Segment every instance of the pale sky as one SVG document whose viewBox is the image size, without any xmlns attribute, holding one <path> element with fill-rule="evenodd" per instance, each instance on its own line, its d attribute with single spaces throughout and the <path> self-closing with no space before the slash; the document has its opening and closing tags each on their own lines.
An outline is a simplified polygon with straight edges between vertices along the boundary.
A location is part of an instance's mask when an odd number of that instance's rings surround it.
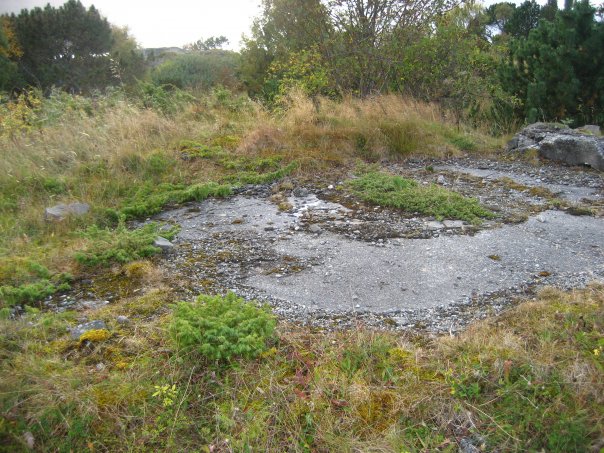
<svg viewBox="0 0 604 453">
<path fill-rule="evenodd" d="M 185 44 L 193 42 L 201 38 L 206 39 L 212 36 L 226 35 L 230 42 L 228 48 L 239 49 L 242 33 L 249 35 L 253 17 L 260 14 L 260 0 L 102 0 L 80 0 L 86 7 L 93 5 L 113 24 L 120 26 L 126 25 L 141 47 L 181 47 Z M 54 6 L 61 6 L 67 0 L 0 0 L 0 13 L 13 12 L 18 13 L 22 8 L 30 9 L 37 6 L 43 7 L 48 3 Z"/>
<path fill-rule="evenodd" d="M 253 18 L 260 14 L 260 0 L 99 0 L 80 0 L 87 7 L 93 4 L 112 24 L 129 27 L 131 33 L 142 47 L 181 47 L 202 38 L 206 39 L 212 36 L 225 35 L 230 40 L 229 49 L 239 50 L 242 33 L 249 35 Z M 30 9 L 36 6 L 42 7 L 49 3 L 54 6 L 61 6 L 67 0 L 0 0 L 0 13 L 13 12 L 18 13 L 22 8 Z M 485 4 L 495 3 L 500 0 L 485 0 Z M 547 0 L 537 0 L 541 5 Z M 517 5 L 522 1 L 516 0 Z M 563 4 L 563 0 L 558 1 Z"/>
</svg>

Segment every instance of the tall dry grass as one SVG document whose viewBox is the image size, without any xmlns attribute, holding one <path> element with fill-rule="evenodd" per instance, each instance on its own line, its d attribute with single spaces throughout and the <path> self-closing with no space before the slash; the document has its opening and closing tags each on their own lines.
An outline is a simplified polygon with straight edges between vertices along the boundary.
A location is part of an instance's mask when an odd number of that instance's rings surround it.
<svg viewBox="0 0 604 453">
<path fill-rule="evenodd" d="M 311 168 L 318 167 L 317 160 L 327 165 L 342 164 L 352 158 L 359 158 L 370 161 L 400 159 L 415 155 L 438 157 L 458 155 L 465 151 L 486 152 L 498 147 L 500 142 L 484 133 L 458 124 L 448 119 L 448 114 L 435 104 L 425 103 L 395 95 L 383 95 L 362 99 L 350 97 L 337 101 L 324 98 L 311 99 L 299 92 L 293 90 L 286 99 L 283 110 L 277 114 L 260 118 L 257 126 L 244 137 L 240 147 L 240 153 L 261 153 L 267 149 L 284 150 L 293 158 L 306 162 Z"/>
<path fill-rule="evenodd" d="M 24 240 L 62 236 L 74 227 L 67 221 L 60 225 L 48 225 L 44 220 L 44 207 L 64 202 L 81 201 L 99 209 L 116 207 L 125 196 L 143 184 L 200 182 L 220 177 L 219 170 L 208 163 L 196 164 L 181 160 L 177 144 L 184 139 L 208 143 L 239 143 L 234 155 L 255 156 L 282 156 L 287 161 L 298 160 L 302 172 L 312 176 L 361 160 L 375 162 L 387 159 L 399 159 L 414 155 L 437 156 L 457 155 L 464 150 L 480 151 L 496 147 L 496 140 L 471 129 L 460 129 L 448 120 L 438 106 L 392 95 L 361 99 L 349 97 L 339 101 L 323 98 L 311 99 L 293 90 L 281 110 L 272 112 L 251 101 L 235 96 L 209 96 L 187 104 L 179 111 L 169 116 L 121 98 L 91 112 L 72 107 L 67 95 L 49 100 L 58 120 L 27 132 L 0 136 L 0 161 L 4 171 L 0 175 L 0 248 L 15 248 Z"/>
</svg>

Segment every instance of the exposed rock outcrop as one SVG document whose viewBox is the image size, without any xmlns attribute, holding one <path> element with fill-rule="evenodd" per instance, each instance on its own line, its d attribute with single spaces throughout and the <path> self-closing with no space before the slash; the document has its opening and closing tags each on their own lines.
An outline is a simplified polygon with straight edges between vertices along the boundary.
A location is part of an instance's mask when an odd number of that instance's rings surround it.
<svg viewBox="0 0 604 453">
<path fill-rule="evenodd" d="M 599 128 L 595 126 L 586 126 L 574 130 L 564 125 L 548 123 L 536 123 L 528 126 L 519 132 L 508 144 L 507 149 L 513 152 L 525 152 L 532 149 L 536 149 L 541 157 L 548 159 L 560 161 L 573 165 L 587 165 L 604 172 L 604 137 L 599 136 Z"/>
</svg>

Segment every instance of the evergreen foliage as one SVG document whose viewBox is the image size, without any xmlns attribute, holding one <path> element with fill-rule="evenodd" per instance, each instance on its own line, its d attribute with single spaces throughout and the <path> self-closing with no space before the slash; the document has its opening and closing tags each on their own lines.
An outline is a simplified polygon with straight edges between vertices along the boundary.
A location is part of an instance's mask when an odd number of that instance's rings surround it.
<svg viewBox="0 0 604 453">
<path fill-rule="evenodd" d="M 435 217 L 440 220 L 445 219 L 459 219 L 474 223 L 480 223 L 482 218 L 491 218 L 494 214 L 481 206 L 476 199 L 467 198 L 458 193 L 433 185 L 426 187 L 419 185 L 416 181 L 378 172 L 373 172 L 348 182 L 354 193 L 365 201 L 378 205 L 392 207 L 404 210 L 411 213 L 419 213 Z"/>
<path fill-rule="evenodd" d="M 67 274 L 58 274 L 54 275 L 44 266 L 35 261 L 29 259 L 9 258 L 7 257 L 0 260 L 0 279 L 4 284 L 0 285 L 0 307 L 5 306 L 12 306 L 18 304 L 31 304 L 53 294 L 58 291 L 69 289 L 69 283 L 71 276 Z"/>
<path fill-rule="evenodd" d="M 69 0 L 59 8 L 55 8 L 48 4 L 44 9 L 37 7 L 31 10 L 23 10 L 19 15 L 10 17 L 23 53 L 18 62 L 20 72 L 27 83 L 44 89 L 56 86 L 75 92 L 88 91 L 97 87 L 104 87 L 111 78 L 110 61 L 107 55 L 111 48 L 112 40 L 111 28 L 107 20 L 101 16 L 97 9 L 92 6 L 86 9 L 79 0 Z"/>
<path fill-rule="evenodd" d="M 508 59 L 501 72 L 505 88 L 522 102 L 517 114 L 532 123 L 539 120 L 550 121 L 565 121 L 575 125 L 604 123 L 604 23 L 596 20 L 594 8 L 584 1 L 567 10 L 560 11 L 553 22 L 541 21 L 538 27 L 530 32 L 526 39 L 520 38 L 512 41 Z"/>
<path fill-rule="evenodd" d="M 116 229 L 101 228 L 94 224 L 79 234 L 89 241 L 89 246 L 84 250 L 76 253 L 75 257 L 78 262 L 87 266 L 106 266 L 116 263 L 121 264 L 147 257 L 159 252 L 160 248 L 153 245 L 156 238 L 160 236 L 171 240 L 179 230 L 175 227 L 167 229 L 161 229 L 157 223 L 149 223 L 139 228 L 130 230 L 121 221 Z"/>
<path fill-rule="evenodd" d="M 186 352 L 197 352 L 213 361 L 229 361 L 237 357 L 254 358 L 266 350 L 268 341 L 273 335 L 276 323 L 274 317 L 266 307 L 259 308 L 255 303 L 247 303 L 243 298 L 239 298 L 230 291 L 225 297 L 204 295 L 199 296 L 195 302 L 181 302 L 174 306 L 173 320 L 170 326 L 170 333 L 178 348 Z"/>
<path fill-rule="evenodd" d="M 5 90 L 12 90 L 15 86 L 20 85 L 17 64 L 11 60 L 11 57 L 15 57 L 15 49 L 11 49 L 11 41 L 8 36 L 11 32 L 10 23 L 6 18 L 0 18 L 0 91 Z"/>
</svg>

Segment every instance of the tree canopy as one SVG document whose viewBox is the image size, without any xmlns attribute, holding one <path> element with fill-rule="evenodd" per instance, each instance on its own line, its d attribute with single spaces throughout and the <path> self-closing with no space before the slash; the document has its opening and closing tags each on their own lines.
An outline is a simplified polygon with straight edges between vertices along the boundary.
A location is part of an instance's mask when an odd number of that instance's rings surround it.
<svg viewBox="0 0 604 453">
<path fill-rule="evenodd" d="M 518 115 L 525 118 L 530 122 L 538 120 L 567 120 L 573 124 L 604 123 L 604 23 L 595 19 L 596 10 L 587 1 L 583 1 L 558 13 L 553 21 L 542 20 L 525 38 L 513 40 L 510 46 L 509 54 L 501 72 L 505 88 L 521 100 Z"/>
<path fill-rule="evenodd" d="M 86 92 L 112 84 L 131 81 L 144 73 L 142 54 L 136 43 L 123 28 L 112 27 L 93 5 L 86 9 L 79 0 L 69 0 L 57 9 L 49 4 L 43 8 L 37 7 L 30 10 L 24 9 L 18 14 L 6 15 L 2 16 L 3 34 L 10 50 L 4 53 L 4 57 L 10 60 L 11 71 L 17 71 L 8 81 L 4 74 L 0 82 L 0 89 L 10 90 L 25 85 L 30 85 L 46 90 L 54 86 L 72 92 Z"/>
</svg>

